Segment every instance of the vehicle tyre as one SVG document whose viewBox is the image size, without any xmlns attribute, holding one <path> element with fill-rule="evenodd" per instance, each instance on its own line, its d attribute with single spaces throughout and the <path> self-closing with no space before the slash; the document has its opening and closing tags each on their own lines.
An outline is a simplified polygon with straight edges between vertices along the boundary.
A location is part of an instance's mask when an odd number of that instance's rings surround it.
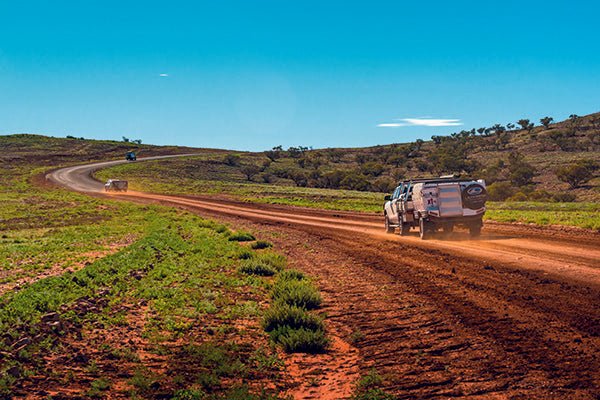
<svg viewBox="0 0 600 400">
<path fill-rule="evenodd" d="M 422 218 L 420 218 L 419 221 L 419 233 L 420 237 L 422 240 L 426 240 L 430 238 L 431 233 L 430 224 Z"/>
<path fill-rule="evenodd" d="M 409 223 L 401 222 L 399 225 L 399 234 L 400 236 L 404 236 L 408 234 L 410 230 L 410 225 Z"/>
<path fill-rule="evenodd" d="M 471 237 L 476 237 L 480 236 L 481 232 L 481 228 L 482 228 L 481 224 L 474 224 L 469 227 L 469 232 Z"/>
<path fill-rule="evenodd" d="M 390 222 L 387 214 L 385 214 L 385 227 L 386 233 L 391 234 L 393 234 L 395 230 L 395 228 L 390 225 Z"/>
<path fill-rule="evenodd" d="M 453 232 L 454 228 L 454 224 L 450 223 L 443 225 L 443 231 L 448 234 Z"/>
</svg>

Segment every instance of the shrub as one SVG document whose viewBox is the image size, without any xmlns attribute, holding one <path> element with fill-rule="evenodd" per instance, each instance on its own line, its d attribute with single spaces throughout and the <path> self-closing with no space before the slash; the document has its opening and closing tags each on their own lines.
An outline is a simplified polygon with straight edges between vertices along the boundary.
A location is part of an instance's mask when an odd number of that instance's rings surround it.
<svg viewBox="0 0 600 400">
<path fill-rule="evenodd" d="M 230 241 L 236 241 L 240 242 L 251 241 L 255 240 L 255 237 L 251 234 L 247 232 L 240 232 L 242 231 L 234 233 L 227 239 Z"/>
<path fill-rule="evenodd" d="M 201 400 L 206 398 L 208 396 L 202 390 L 198 389 L 182 389 L 184 390 L 179 390 L 174 394 L 173 399 L 174 400 Z"/>
<path fill-rule="evenodd" d="M 265 252 L 265 253 L 254 255 L 254 259 L 258 260 L 273 267 L 278 271 L 280 271 L 284 269 L 286 265 L 286 261 L 285 257 L 281 256 L 281 255 L 269 252 Z"/>
<path fill-rule="evenodd" d="M 243 251 L 242 249 L 238 255 L 238 259 L 247 260 L 253 258 L 253 253 L 250 251 L 244 248 Z"/>
<path fill-rule="evenodd" d="M 235 154 L 228 154 L 224 157 L 223 161 L 226 165 L 233 166 L 239 166 L 240 164 L 241 157 L 239 155 Z"/>
<path fill-rule="evenodd" d="M 239 269 L 240 272 L 251 275 L 270 276 L 274 275 L 278 271 L 274 267 L 258 260 L 248 260 L 242 264 Z"/>
<path fill-rule="evenodd" d="M 265 249 L 273 246 L 272 245 L 270 242 L 267 241 L 259 240 L 254 243 L 251 244 L 252 249 Z"/>
<path fill-rule="evenodd" d="M 277 282 L 272 291 L 272 297 L 274 301 L 308 309 L 314 309 L 319 307 L 322 301 L 321 295 L 315 286 L 307 281 L 287 280 Z"/>
<path fill-rule="evenodd" d="M 385 392 L 381 387 L 383 384 L 383 379 L 373 368 L 369 373 L 360 379 L 357 385 L 355 394 L 352 399 L 359 400 L 391 400 L 396 398 L 390 394 Z"/>
<path fill-rule="evenodd" d="M 491 201 L 504 201 L 508 198 L 515 194 L 515 189 L 513 185 L 508 182 L 495 182 L 487 187 L 488 196 Z"/>
<path fill-rule="evenodd" d="M 271 332 L 282 327 L 287 327 L 295 329 L 303 328 L 304 329 L 313 331 L 324 330 L 323 321 L 320 317 L 310 313 L 303 309 L 298 307 L 285 304 L 278 303 L 275 304 L 266 311 L 263 321 L 263 326 L 266 332 Z"/>
<path fill-rule="evenodd" d="M 324 331 L 320 330 L 315 331 L 303 329 L 295 329 L 285 326 L 275 330 L 270 333 L 272 340 L 277 343 L 281 344 L 285 351 L 289 353 L 299 352 L 308 353 L 320 353 L 324 352 L 330 342 L 326 337 Z"/>
<path fill-rule="evenodd" d="M 572 193 L 566 192 L 558 192 L 560 193 L 555 193 L 552 197 L 554 201 L 559 202 L 571 202 L 575 201 L 576 197 L 576 195 Z"/>
<path fill-rule="evenodd" d="M 306 278 L 305 274 L 303 272 L 296 270 L 291 269 L 289 270 L 285 270 L 281 272 L 278 276 L 278 281 L 294 281 L 294 280 L 298 281 L 305 280 Z"/>
<path fill-rule="evenodd" d="M 571 188 L 575 188 L 579 187 L 590 180 L 594 177 L 595 164 L 592 162 L 580 162 L 573 164 L 559 168 L 556 172 L 558 179 L 564 182 L 569 184 Z"/>
<path fill-rule="evenodd" d="M 524 193 L 522 192 L 518 192 L 514 194 L 514 195 L 507 199 L 508 201 L 517 202 L 522 201 L 526 201 L 528 200 L 528 196 Z"/>
</svg>

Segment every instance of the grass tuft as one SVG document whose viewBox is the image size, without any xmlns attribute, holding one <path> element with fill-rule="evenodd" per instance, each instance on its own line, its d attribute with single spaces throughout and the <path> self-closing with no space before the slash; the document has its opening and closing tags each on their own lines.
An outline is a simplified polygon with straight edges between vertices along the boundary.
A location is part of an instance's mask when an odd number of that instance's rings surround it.
<svg viewBox="0 0 600 400">
<path fill-rule="evenodd" d="M 270 242 L 261 240 L 259 240 L 251 244 L 251 248 L 254 249 L 265 249 L 273 246 L 272 245 Z"/>
<path fill-rule="evenodd" d="M 255 240 L 255 238 L 251 233 L 239 231 L 234 233 L 229 236 L 228 240 L 231 241 L 236 241 L 240 242 L 253 241 Z"/>
<path fill-rule="evenodd" d="M 277 273 L 277 269 L 270 265 L 259 260 L 254 260 L 250 259 L 245 262 L 240 266 L 239 271 L 246 274 L 251 275 L 268 276 L 272 276 Z"/>
<path fill-rule="evenodd" d="M 282 327 L 287 327 L 295 329 L 301 328 L 314 331 L 320 330 L 324 330 L 323 319 L 316 315 L 312 314 L 301 308 L 279 303 L 280 304 L 275 304 L 266 311 L 263 321 L 263 326 L 266 332 L 271 332 Z"/>
<path fill-rule="evenodd" d="M 301 307 L 309 310 L 318 308 L 322 302 L 322 298 L 317 288 L 311 283 L 304 280 L 300 281 L 294 280 L 282 280 L 275 285 L 272 291 L 272 299 L 277 303 L 282 303 L 298 307 Z"/>
<path fill-rule="evenodd" d="M 278 281 L 299 281 L 306 280 L 306 275 L 302 272 L 297 270 L 291 269 L 287 270 L 284 270 L 279 273 L 277 277 Z"/>
<path fill-rule="evenodd" d="M 315 331 L 302 328 L 298 329 L 294 329 L 287 326 L 283 326 L 271 332 L 270 335 L 273 341 L 282 345 L 284 350 L 289 353 L 301 352 L 314 354 L 315 353 L 321 353 L 325 351 L 329 344 L 329 340 L 327 339 L 323 330 L 317 330 Z"/>
</svg>

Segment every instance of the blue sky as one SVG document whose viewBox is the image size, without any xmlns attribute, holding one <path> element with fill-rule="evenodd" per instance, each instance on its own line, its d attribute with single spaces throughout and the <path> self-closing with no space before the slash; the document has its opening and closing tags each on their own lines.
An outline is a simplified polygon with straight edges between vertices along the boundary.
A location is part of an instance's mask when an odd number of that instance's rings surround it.
<svg viewBox="0 0 600 400">
<path fill-rule="evenodd" d="M 139 138 L 145 143 L 260 150 L 276 146 L 350 147 L 401 142 L 527 118 L 537 121 L 546 114 L 558 119 L 600 111 L 600 34 L 597 23 L 600 7 L 595 1 L 431 1 L 427 2 L 279 1 L 16 1 L 0 1 L 0 134 L 28 132 L 60 136 L 71 135 L 102 139 Z M 460 121 L 434 121 L 436 126 L 411 126 L 425 119 Z"/>
</svg>

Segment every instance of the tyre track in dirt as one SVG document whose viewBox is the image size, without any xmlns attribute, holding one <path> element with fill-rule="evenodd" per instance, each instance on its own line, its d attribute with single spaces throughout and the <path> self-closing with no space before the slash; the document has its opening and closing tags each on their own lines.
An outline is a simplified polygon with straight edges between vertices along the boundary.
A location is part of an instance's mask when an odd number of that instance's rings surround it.
<svg viewBox="0 0 600 400">
<path fill-rule="evenodd" d="M 527 227 L 490 226 L 482 240 L 466 241 L 466 233 L 457 232 L 456 240 L 421 242 L 416 238 L 382 234 L 377 227 L 377 216 L 266 205 L 250 205 L 234 201 L 132 193 L 120 198 L 143 202 L 159 202 L 178 206 L 206 216 L 217 217 L 239 227 L 245 227 L 272 235 L 271 240 L 286 252 L 292 265 L 317 277 L 325 298 L 325 308 L 331 329 L 358 348 L 360 356 L 356 366 L 366 373 L 372 366 L 386 376 L 386 387 L 400 398 L 483 398 L 600 399 L 600 269 L 598 253 L 600 244 L 597 233 L 530 234 Z"/>
</svg>

